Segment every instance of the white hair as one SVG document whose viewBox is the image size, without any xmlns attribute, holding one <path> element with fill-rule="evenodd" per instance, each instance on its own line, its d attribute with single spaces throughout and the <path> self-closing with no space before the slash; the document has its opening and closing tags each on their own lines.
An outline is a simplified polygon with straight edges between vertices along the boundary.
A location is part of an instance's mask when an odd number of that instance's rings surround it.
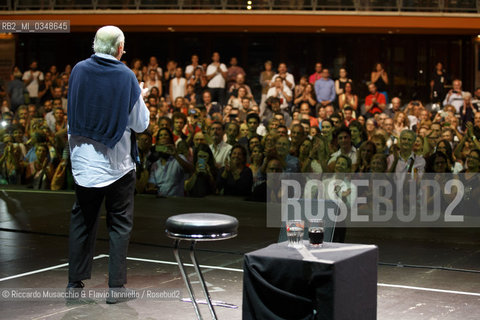
<svg viewBox="0 0 480 320">
<path fill-rule="evenodd" d="M 95 53 L 99 53 L 108 54 L 113 56 L 117 56 L 119 46 L 124 43 L 125 39 L 123 32 L 117 27 L 113 26 L 105 26 L 97 30 L 94 40 L 93 47 Z"/>
<path fill-rule="evenodd" d="M 472 98 L 472 94 L 469 92 L 463 92 L 463 99 L 470 99 Z"/>
</svg>

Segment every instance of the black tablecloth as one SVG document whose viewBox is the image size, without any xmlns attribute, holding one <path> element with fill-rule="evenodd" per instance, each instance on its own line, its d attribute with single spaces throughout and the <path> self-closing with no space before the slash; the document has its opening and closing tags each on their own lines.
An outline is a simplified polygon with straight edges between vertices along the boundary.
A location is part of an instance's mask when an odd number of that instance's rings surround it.
<svg viewBox="0 0 480 320">
<path fill-rule="evenodd" d="M 287 247 L 286 241 L 246 254 L 244 260 L 243 313 L 243 319 L 267 320 L 284 319 L 322 319 L 335 320 L 376 319 L 377 283 L 377 269 L 378 251 L 376 246 L 370 245 L 343 244 L 337 243 L 324 243 L 323 247 L 318 249 L 311 249 L 306 241 L 306 248 L 300 250 Z"/>
</svg>

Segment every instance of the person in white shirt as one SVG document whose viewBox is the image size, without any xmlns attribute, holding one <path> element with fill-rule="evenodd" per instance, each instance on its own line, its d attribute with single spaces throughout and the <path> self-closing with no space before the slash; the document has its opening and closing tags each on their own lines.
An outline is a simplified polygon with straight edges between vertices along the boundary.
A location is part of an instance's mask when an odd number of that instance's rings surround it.
<svg viewBox="0 0 480 320">
<path fill-rule="evenodd" d="M 275 97 L 279 99 L 280 101 L 280 107 L 282 110 L 286 110 L 288 108 L 289 104 L 292 100 L 292 92 L 290 88 L 288 86 L 284 85 L 284 81 L 279 77 L 277 77 L 274 82 L 274 86 L 269 89 L 267 93 L 267 99 L 270 97 Z"/>
<path fill-rule="evenodd" d="M 351 159 L 353 167 L 357 164 L 357 154 L 356 149 L 353 145 L 351 139 L 351 134 L 350 130 L 346 127 L 342 127 L 333 132 L 336 137 L 339 148 L 336 152 L 331 155 L 328 161 L 328 166 L 333 170 L 335 162 L 338 156 L 342 155 L 346 156 Z"/>
<path fill-rule="evenodd" d="M 417 178 L 421 178 L 425 170 L 426 161 L 422 156 L 416 155 L 413 151 L 414 143 L 416 139 L 416 135 L 414 131 L 407 129 L 401 132 L 398 145 L 399 146 L 399 150 L 398 154 L 392 154 L 387 158 L 388 166 L 390 172 L 411 174 Z M 396 178 L 402 181 L 404 181 L 405 178 L 400 175 L 396 175 Z"/>
<path fill-rule="evenodd" d="M 38 65 L 37 61 L 33 61 L 30 65 L 30 70 L 26 71 L 23 75 L 22 79 L 24 82 L 30 98 L 30 103 L 37 105 L 40 101 L 38 95 L 39 88 L 40 82 L 44 80 L 44 73 L 37 69 Z"/>
<path fill-rule="evenodd" d="M 222 107 L 225 103 L 225 91 L 226 81 L 228 69 L 224 64 L 220 62 L 220 56 L 218 52 L 214 52 L 212 56 L 212 62 L 207 68 L 206 75 L 208 82 L 207 86 L 210 90 L 212 97 L 212 101 L 218 102 Z"/>
<path fill-rule="evenodd" d="M 100 209 L 104 200 L 107 213 L 107 223 L 110 239 L 108 284 L 111 295 L 107 298 L 107 303 L 117 303 L 123 300 L 113 297 L 113 292 L 128 292 L 125 288 L 127 268 L 126 261 L 128 245 L 133 223 L 133 203 L 135 187 L 135 163 L 138 157 L 134 132 L 142 132 L 147 129 L 149 122 L 149 112 L 143 100 L 146 90 L 140 85 L 134 73 L 120 61 L 123 54 L 125 37 L 119 27 L 107 26 L 99 29 L 95 35 L 94 46 L 95 55 L 77 64 L 72 71 L 69 89 L 68 122 L 69 142 L 73 175 L 76 185 L 76 200 L 71 213 L 69 241 L 69 271 L 67 291 L 84 288 L 82 280 L 90 278 Z"/>
<path fill-rule="evenodd" d="M 199 58 L 197 54 L 193 54 L 191 57 L 191 64 L 186 67 L 185 70 L 185 78 L 188 80 L 193 76 L 196 69 L 199 68 L 203 71 L 203 67 L 199 64 Z"/>
<path fill-rule="evenodd" d="M 456 113 L 460 113 L 460 108 L 463 106 L 464 102 L 464 97 L 465 93 L 462 89 L 462 81 L 458 79 L 454 79 L 452 83 L 453 88 L 448 92 L 443 102 L 443 106 L 451 105 L 455 107 L 456 111 Z"/>
<path fill-rule="evenodd" d="M 181 76 L 183 72 L 181 67 L 177 67 L 175 71 L 175 78 L 171 79 L 170 84 L 170 98 L 172 102 L 178 97 L 184 97 L 186 93 L 186 88 L 187 82 L 185 78 Z"/>
<path fill-rule="evenodd" d="M 295 86 L 295 83 L 293 75 L 287 72 L 287 67 L 286 63 L 281 63 L 279 64 L 278 69 L 278 73 L 274 75 L 272 79 L 271 80 L 270 85 L 272 88 L 275 84 L 275 80 L 277 77 L 281 78 L 285 86 L 286 86 L 291 90 L 293 90 Z"/>
<path fill-rule="evenodd" d="M 220 121 L 216 121 L 211 124 L 210 130 L 210 137 L 213 143 L 212 142 L 209 146 L 212 151 L 217 168 L 225 167 L 225 161 L 229 155 L 232 148 L 232 146 L 224 141 L 224 132 L 225 134 L 224 126 Z"/>
</svg>

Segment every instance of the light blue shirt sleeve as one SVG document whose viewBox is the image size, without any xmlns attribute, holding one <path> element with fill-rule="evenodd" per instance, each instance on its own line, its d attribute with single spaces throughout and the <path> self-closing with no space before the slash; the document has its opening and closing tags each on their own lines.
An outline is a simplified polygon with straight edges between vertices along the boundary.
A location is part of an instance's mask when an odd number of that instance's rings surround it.
<svg viewBox="0 0 480 320">
<path fill-rule="evenodd" d="M 128 128 L 138 133 L 145 131 L 148 127 L 149 123 L 149 119 L 150 113 L 144 102 L 141 93 L 139 98 L 130 113 L 128 121 Z"/>
</svg>

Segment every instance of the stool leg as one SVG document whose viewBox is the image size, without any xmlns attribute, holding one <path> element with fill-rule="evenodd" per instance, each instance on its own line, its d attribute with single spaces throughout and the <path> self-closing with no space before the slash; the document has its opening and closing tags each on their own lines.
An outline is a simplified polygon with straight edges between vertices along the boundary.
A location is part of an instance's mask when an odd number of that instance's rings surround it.
<svg viewBox="0 0 480 320">
<path fill-rule="evenodd" d="M 200 284 L 204 293 L 208 305 L 212 316 L 212 319 L 216 320 L 217 318 L 215 311 L 213 307 L 209 293 L 202 274 L 197 262 L 194 249 L 196 241 L 192 241 L 191 243 L 190 250 L 190 256 L 196 272 L 198 276 Z"/>
<path fill-rule="evenodd" d="M 174 245 L 173 252 L 174 250 L 174 255 L 179 267 L 181 275 L 184 281 L 190 296 L 191 301 L 194 307 L 196 315 L 199 320 L 203 320 L 196 300 L 187 274 L 186 274 L 184 266 L 182 261 L 181 260 L 178 250 L 180 240 L 175 240 Z"/>
</svg>

